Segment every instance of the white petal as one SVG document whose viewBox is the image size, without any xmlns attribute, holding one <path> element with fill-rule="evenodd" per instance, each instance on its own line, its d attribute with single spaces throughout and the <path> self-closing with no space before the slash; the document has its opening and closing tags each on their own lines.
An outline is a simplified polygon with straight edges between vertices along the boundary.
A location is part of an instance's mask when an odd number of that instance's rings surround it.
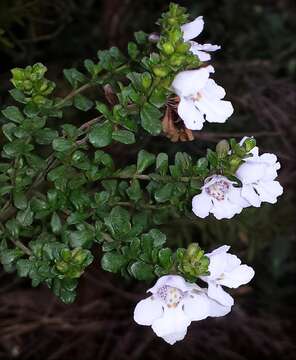
<svg viewBox="0 0 296 360">
<path fill-rule="evenodd" d="M 184 121 L 186 128 L 194 130 L 201 130 L 203 126 L 204 121 L 205 121 L 203 116 L 200 112 L 195 106 L 193 101 L 192 100 L 188 100 L 184 98 L 181 98 L 181 100 L 178 106 L 178 113 L 182 120 Z"/>
<path fill-rule="evenodd" d="M 202 192 L 202 193 L 193 197 L 192 202 L 192 210 L 196 216 L 201 217 L 199 218 L 204 218 L 209 215 L 211 208 L 212 210 L 213 205 L 211 199 L 210 195 L 209 197 L 205 192 Z"/>
<path fill-rule="evenodd" d="M 206 254 L 207 256 L 211 258 L 212 256 L 221 254 L 226 253 L 229 251 L 230 247 L 231 246 L 225 245 L 223 245 L 214 250 L 210 253 Z"/>
<path fill-rule="evenodd" d="M 203 91 L 203 95 L 204 93 L 208 99 L 212 99 L 216 100 L 218 99 L 222 99 L 225 97 L 226 93 L 223 87 L 219 86 L 213 79 L 208 79 L 208 80 L 205 86 L 202 91 Z"/>
<path fill-rule="evenodd" d="M 167 308 L 166 306 L 163 316 L 153 322 L 152 327 L 153 331 L 155 332 L 157 336 L 169 339 L 170 336 L 178 336 L 175 334 L 181 334 L 186 333 L 187 329 L 191 322 L 187 316 L 184 313 L 180 305 L 175 308 Z"/>
<path fill-rule="evenodd" d="M 216 280 L 216 278 L 220 277 L 223 272 L 224 272 L 225 268 L 227 265 L 227 260 L 228 254 L 225 252 L 220 252 L 222 253 L 217 253 L 213 255 L 213 253 L 208 255 L 210 262 L 208 269 L 211 275 L 202 277 L 200 278 L 207 282 L 210 280 Z M 223 246 L 216 250 L 216 251 L 223 248 L 228 248 L 227 246 Z"/>
<path fill-rule="evenodd" d="M 157 299 L 152 296 L 150 297 L 140 301 L 136 306 L 135 310 L 134 311 L 134 319 L 138 324 L 147 326 L 152 325 L 153 322 L 157 319 L 161 317 L 163 313 L 163 308 L 161 302 Z"/>
<path fill-rule="evenodd" d="M 226 261 L 225 269 L 223 270 L 228 273 L 234 270 L 235 269 L 240 266 L 241 262 L 241 260 L 235 255 L 231 254 L 227 254 Z"/>
<path fill-rule="evenodd" d="M 193 21 L 186 24 L 182 25 L 181 29 L 183 32 L 183 38 L 185 42 L 195 38 L 196 37 L 202 32 L 204 25 L 204 21 L 202 16 L 199 16 Z"/>
<path fill-rule="evenodd" d="M 183 300 L 184 307 L 184 311 L 185 313 L 191 321 L 198 321 L 204 319 L 209 316 L 209 302 L 208 298 L 205 294 L 201 293 L 197 293 L 191 292 L 191 295 L 190 295 Z"/>
<path fill-rule="evenodd" d="M 227 196 L 229 200 L 233 203 L 238 205 L 243 208 L 250 206 L 250 204 L 246 199 L 242 197 L 241 192 L 241 188 L 233 187 L 232 187 L 229 192 Z"/>
<path fill-rule="evenodd" d="M 225 277 L 219 283 L 230 288 L 236 288 L 240 286 L 249 282 L 253 277 L 255 273 L 253 269 L 249 266 L 245 265 L 240 265 L 240 266 L 236 268 L 232 271 L 228 273 L 225 273 Z"/>
<path fill-rule="evenodd" d="M 210 44 L 206 43 L 207 44 L 199 44 L 200 48 L 200 50 L 206 51 L 209 52 L 213 52 L 218 50 L 221 49 L 221 46 L 217 45 Z"/>
<path fill-rule="evenodd" d="M 173 333 L 169 335 L 163 337 L 164 340 L 171 345 L 175 344 L 178 341 L 183 340 L 186 335 L 187 331 L 187 328 L 186 331 L 177 333 Z"/>
<path fill-rule="evenodd" d="M 212 67 L 210 66 L 194 70 L 183 71 L 177 74 L 172 84 L 172 87 L 176 94 L 181 97 L 194 96 L 196 95 L 198 91 L 204 87 L 209 77 Z"/>
<path fill-rule="evenodd" d="M 224 316 L 230 312 L 231 310 L 231 306 L 225 306 L 214 300 L 210 298 L 209 299 L 209 316 L 212 317 L 219 317 Z"/>
<path fill-rule="evenodd" d="M 273 204 L 277 202 L 277 197 L 283 193 L 283 189 L 279 182 L 275 181 L 270 181 L 268 182 L 259 182 L 259 184 L 254 185 L 254 187 L 258 193 L 261 201 L 271 203 Z"/>
<path fill-rule="evenodd" d="M 195 102 L 195 104 L 201 112 L 205 114 L 206 116 L 206 120 L 209 122 L 224 123 L 232 114 L 234 110 L 232 105 L 231 102 L 217 99 L 218 100 L 213 100 L 213 99 L 206 97 L 208 96 L 202 92 L 204 91 L 201 91 L 202 96 L 199 100 Z"/>
<path fill-rule="evenodd" d="M 215 217 L 215 218 L 219 220 L 224 219 L 228 219 L 232 218 L 235 214 L 239 214 L 242 210 L 242 208 L 240 205 L 232 203 L 227 199 L 220 201 L 213 199 L 214 205 L 211 211 Z"/>
<path fill-rule="evenodd" d="M 264 176 L 265 173 L 267 168 L 267 165 L 261 162 L 245 162 L 239 167 L 236 173 L 236 176 L 241 180 L 243 184 L 249 184 L 253 183 L 257 181 Z"/>
<path fill-rule="evenodd" d="M 256 207 L 260 207 L 261 203 L 260 197 L 259 196 L 255 191 L 252 185 L 243 185 L 241 192 L 242 197 L 244 197 L 252 206 Z"/>
<path fill-rule="evenodd" d="M 233 299 L 228 293 L 223 290 L 222 286 L 219 285 L 213 282 L 209 282 L 208 291 L 208 296 L 221 304 L 225 306 L 231 306 L 234 304 L 234 300 Z"/>
<path fill-rule="evenodd" d="M 277 161 L 277 156 L 275 154 L 269 153 L 265 153 L 261 155 L 260 155 L 259 159 L 264 162 L 269 163 L 267 164 L 274 165 Z"/>
<path fill-rule="evenodd" d="M 174 287 L 184 292 L 192 289 L 192 285 L 191 283 L 187 283 L 183 277 L 178 275 L 167 275 L 159 278 L 153 287 L 147 290 L 147 292 L 150 292 L 154 294 L 162 287 L 166 285 L 169 286 Z"/>
</svg>

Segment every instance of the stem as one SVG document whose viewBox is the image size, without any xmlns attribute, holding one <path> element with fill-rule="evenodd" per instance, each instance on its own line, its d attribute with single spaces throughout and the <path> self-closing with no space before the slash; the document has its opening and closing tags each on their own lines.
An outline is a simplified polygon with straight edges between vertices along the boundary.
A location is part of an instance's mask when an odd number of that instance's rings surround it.
<svg viewBox="0 0 296 360">
<path fill-rule="evenodd" d="M 90 83 L 87 83 L 77 89 L 76 89 L 71 92 L 60 102 L 56 105 L 58 108 L 62 107 L 65 103 L 80 93 L 92 87 L 94 85 Z"/>
<path fill-rule="evenodd" d="M 131 175 L 122 175 L 118 174 L 120 175 L 115 175 L 107 178 L 109 179 L 113 178 L 112 179 L 116 178 L 121 179 L 136 179 L 149 181 L 155 179 L 155 177 L 150 175 L 139 174 Z M 191 176 L 193 177 L 182 177 L 176 178 L 177 181 L 186 182 L 188 182 L 192 180 L 201 180 L 201 177 L 195 176 Z M 169 177 L 171 176 L 160 176 L 159 180 L 160 179 L 164 181 L 168 181 L 173 178 Z"/>
<path fill-rule="evenodd" d="M 14 245 L 20 249 L 26 254 L 30 256 L 32 255 L 32 253 L 30 249 L 26 247 L 23 243 L 18 240 L 10 239 L 10 240 Z"/>
</svg>

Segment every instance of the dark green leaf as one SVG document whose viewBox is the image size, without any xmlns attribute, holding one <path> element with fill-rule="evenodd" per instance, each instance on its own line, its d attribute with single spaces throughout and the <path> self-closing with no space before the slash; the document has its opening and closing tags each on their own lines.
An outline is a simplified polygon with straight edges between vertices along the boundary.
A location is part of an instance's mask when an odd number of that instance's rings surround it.
<svg viewBox="0 0 296 360">
<path fill-rule="evenodd" d="M 94 126 L 89 135 L 89 140 L 92 145 L 97 148 L 104 147 L 108 145 L 112 142 L 112 132 L 113 128 L 111 123 L 108 121 L 104 122 L 104 123 Z"/>
</svg>

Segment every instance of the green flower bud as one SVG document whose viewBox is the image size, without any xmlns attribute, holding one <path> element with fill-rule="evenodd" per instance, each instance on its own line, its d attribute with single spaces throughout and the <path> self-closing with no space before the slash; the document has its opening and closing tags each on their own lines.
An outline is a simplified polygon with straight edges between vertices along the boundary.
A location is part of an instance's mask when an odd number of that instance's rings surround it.
<svg viewBox="0 0 296 360">
<path fill-rule="evenodd" d="M 179 66 L 183 64 L 185 62 L 186 58 L 184 55 L 178 54 L 174 54 L 170 59 L 170 64 L 174 66 Z"/>
<path fill-rule="evenodd" d="M 248 138 L 244 141 L 243 146 L 245 148 L 246 152 L 250 152 L 256 145 L 256 140 L 253 138 Z"/>
<path fill-rule="evenodd" d="M 165 42 L 167 43 L 162 44 L 162 48 L 165 54 L 169 55 L 173 54 L 175 50 L 174 51 L 174 46 L 169 42 Z"/>
<path fill-rule="evenodd" d="M 227 140 L 223 139 L 216 145 L 216 151 L 219 158 L 223 158 L 226 157 L 230 149 L 230 148 L 229 144 Z"/>
<path fill-rule="evenodd" d="M 169 69 L 165 67 L 160 65 L 157 65 L 153 67 L 153 71 L 156 76 L 159 77 L 166 77 L 168 75 L 169 71 Z"/>
<path fill-rule="evenodd" d="M 237 170 L 242 160 L 241 157 L 234 155 L 233 154 L 230 158 L 229 162 L 231 170 L 233 173 Z"/>
<path fill-rule="evenodd" d="M 68 270 L 68 264 L 64 261 L 59 261 L 56 263 L 56 267 L 58 271 L 62 273 L 66 273 Z"/>
<path fill-rule="evenodd" d="M 143 73 L 141 77 L 141 82 L 144 89 L 149 89 L 152 83 L 152 79 L 150 74 L 146 72 L 147 73 Z"/>
<path fill-rule="evenodd" d="M 20 68 L 15 68 L 11 70 L 13 77 L 14 82 L 16 80 L 23 81 L 24 79 L 24 70 Z"/>
</svg>

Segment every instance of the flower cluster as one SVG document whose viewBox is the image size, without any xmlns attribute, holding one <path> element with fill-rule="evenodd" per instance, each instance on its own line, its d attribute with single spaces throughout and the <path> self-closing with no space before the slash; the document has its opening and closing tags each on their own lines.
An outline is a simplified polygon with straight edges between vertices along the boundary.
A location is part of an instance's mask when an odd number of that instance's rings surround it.
<svg viewBox="0 0 296 360">
<path fill-rule="evenodd" d="M 277 172 L 280 168 L 280 164 L 274 154 L 266 153 L 259 155 L 259 151 L 258 147 L 254 147 L 248 154 L 250 157 L 245 158 L 242 163 L 238 168 L 235 175 L 241 181 L 241 187 L 236 187 L 234 181 L 230 181 L 227 177 L 220 175 L 213 175 L 205 180 L 201 193 L 195 196 L 192 201 L 192 209 L 196 216 L 204 218 L 211 213 L 218 219 L 231 219 L 235 214 L 239 214 L 243 208 L 251 206 L 259 207 L 262 202 L 276 203 L 278 197 L 283 193 L 283 189 L 279 182 L 274 179 L 277 177 Z M 247 138 L 243 138 L 240 144 L 243 145 Z"/>
<path fill-rule="evenodd" d="M 138 303 L 134 312 L 134 319 L 139 325 L 151 326 L 156 335 L 162 338 L 171 345 L 180 340 L 184 339 L 188 327 L 192 321 L 197 321 L 202 320 L 208 317 L 218 317 L 223 316 L 229 313 L 234 303 L 233 299 L 222 287 L 236 288 L 249 282 L 254 277 L 254 270 L 250 267 L 246 265 L 242 265 L 237 256 L 227 253 L 230 247 L 225 245 L 206 255 L 210 259 L 209 269 L 210 275 L 199 277 L 208 284 L 208 288 L 202 288 L 195 284 L 186 282 L 183 277 L 176 275 L 170 275 L 161 277 L 152 288 L 148 290 L 152 295 Z"/>
<path fill-rule="evenodd" d="M 185 124 L 186 128 L 194 130 L 201 130 L 205 121 L 219 123 L 223 123 L 233 114 L 233 107 L 230 101 L 221 100 L 225 97 L 225 90 L 212 79 L 210 79 L 210 74 L 215 72 L 213 66 L 208 66 L 195 70 L 189 70 L 181 72 L 176 76 L 172 84 L 172 89 L 180 98 L 180 102 L 178 108 L 178 114 Z M 204 24 L 203 18 L 201 16 L 193 21 L 182 26 L 183 38 L 186 42 L 196 37 L 202 32 Z M 190 51 L 198 57 L 202 61 L 207 61 L 212 58 L 207 52 L 220 49 L 219 45 L 205 44 L 202 45 L 194 41 L 190 41 Z"/>
</svg>

